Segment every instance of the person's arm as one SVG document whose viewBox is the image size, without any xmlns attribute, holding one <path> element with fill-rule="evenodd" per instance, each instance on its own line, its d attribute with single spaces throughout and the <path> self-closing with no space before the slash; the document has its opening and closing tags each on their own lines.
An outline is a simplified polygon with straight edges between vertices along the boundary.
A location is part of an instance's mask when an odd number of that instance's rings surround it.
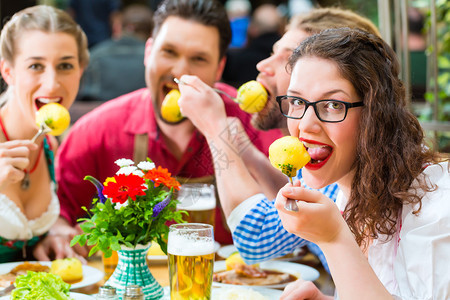
<svg viewBox="0 0 450 300">
<path fill-rule="evenodd" d="M 220 161 L 214 161 L 219 196 L 224 211 L 227 217 L 234 208 L 246 199 L 261 192 L 266 192 L 270 198 L 280 186 L 280 177 L 284 184 L 287 180 L 278 174 L 277 180 L 269 180 L 269 174 L 265 177 L 262 165 L 267 167 L 267 173 L 276 174 L 265 156 L 249 142 L 247 143 L 248 138 L 238 119 L 227 119 L 224 104 L 219 95 L 210 87 L 194 76 L 185 75 L 181 79 L 185 84 L 180 84 L 181 97 L 179 103 L 182 112 L 207 139 L 212 154 L 220 152 L 229 164 L 222 166 Z M 247 167 L 259 173 L 252 176 Z M 246 149 L 242 149 L 244 144 Z M 262 182 L 257 182 L 258 178 Z"/>
<path fill-rule="evenodd" d="M 277 169 L 272 166 L 267 156 L 257 148 L 253 141 L 249 137 L 247 133 L 248 131 L 256 139 L 261 138 L 261 132 L 257 132 L 253 127 L 249 128 L 252 124 L 248 123 L 243 124 L 237 117 L 228 117 L 228 124 L 230 135 L 220 137 L 227 140 L 225 141 L 230 144 L 236 145 L 236 149 L 239 153 L 239 156 L 248 171 L 256 181 L 264 194 L 269 199 L 275 199 L 276 196 L 280 188 L 288 182 L 288 178 Z"/>
<path fill-rule="evenodd" d="M 376 275 L 358 245 L 334 202 L 319 192 L 310 190 L 300 187 L 298 180 L 293 187 L 289 185 L 280 190 L 275 205 L 280 215 L 281 220 L 286 230 L 317 244 L 324 253 L 340 299 L 393 299 Z M 284 206 L 287 198 L 298 200 L 299 212 L 285 211 Z"/>
<path fill-rule="evenodd" d="M 291 253 L 297 249 L 309 243 L 309 242 L 285 230 L 282 224 L 277 211 L 274 205 L 274 201 L 266 198 L 261 193 L 246 200 L 234 209 L 227 220 L 228 224 L 233 236 L 233 241 L 245 262 L 249 264 L 259 263 Z"/>
<path fill-rule="evenodd" d="M 288 284 L 285 288 L 282 295 L 281 294 L 280 300 L 297 300 L 301 299 L 316 300 L 330 300 L 335 299 L 331 296 L 327 296 L 321 293 L 314 283 L 310 281 L 306 281 L 299 279 L 296 281 Z"/>
</svg>

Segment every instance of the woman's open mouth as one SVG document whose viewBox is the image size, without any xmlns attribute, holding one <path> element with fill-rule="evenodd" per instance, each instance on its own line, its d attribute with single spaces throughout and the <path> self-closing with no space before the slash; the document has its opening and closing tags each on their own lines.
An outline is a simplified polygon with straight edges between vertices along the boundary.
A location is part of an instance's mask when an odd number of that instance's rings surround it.
<svg viewBox="0 0 450 300">
<path fill-rule="evenodd" d="M 35 106 L 37 110 L 38 110 L 43 106 L 46 104 L 53 103 L 57 103 L 61 104 L 62 100 L 62 97 L 39 97 L 35 99 Z"/>
<path fill-rule="evenodd" d="M 328 160 L 330 158 L 333 151 L 333 148 L 327 145 L 309 142 L 307 142 L 303 140 L 304 141 L 302 141 L 307 151 L 311 158 L 311 160 L 305 167 L 308 169 L 312 170 L 316 170 L 322 167 Z"/>
</svg>

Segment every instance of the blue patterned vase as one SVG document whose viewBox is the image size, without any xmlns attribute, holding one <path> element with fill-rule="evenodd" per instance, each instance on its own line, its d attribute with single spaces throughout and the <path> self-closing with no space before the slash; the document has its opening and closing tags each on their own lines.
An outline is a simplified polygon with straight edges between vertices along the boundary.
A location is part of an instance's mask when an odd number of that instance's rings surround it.
<svg viewBox="0 0 450 300">
<path fill-rule="evenodd" d="M 116 288 L 117 293 L 121 298 L 125 291 L 126 286 L 131 285 L 138 285 L 142 287 L 145 296 L 145 300 L 154 300 L 162 298 L 164 292 L 162 287 L 154 278 L 150 271 L 146 261 L 146 257 L 150 244 L 148 245 L 138 245 L 134 248 L 130 248 L 124 247 L 118 251 L 118 258 L 119 256 L 118 264 L 114 272 L 105 284 Z"/>
</svg>

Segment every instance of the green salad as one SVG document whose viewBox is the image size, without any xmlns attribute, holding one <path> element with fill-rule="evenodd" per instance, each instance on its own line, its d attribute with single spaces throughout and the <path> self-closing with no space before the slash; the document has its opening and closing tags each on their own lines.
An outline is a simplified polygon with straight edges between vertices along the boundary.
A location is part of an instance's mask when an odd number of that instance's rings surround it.
<svg viewBox="0 0 450 300">
<path fill-rule="evenodd" d="M 64 282 L 59 275 L 43 272 L 36 272 L 28 271 L 26 275 L 21 275 L 17 277 L 14 284 L 16 287 L 12 292 L 10 300 L 14 300 L 25 299 L 25 300 L 44 299 L 71 300 L 69 294 L 70 284 Z"/>
</svg>

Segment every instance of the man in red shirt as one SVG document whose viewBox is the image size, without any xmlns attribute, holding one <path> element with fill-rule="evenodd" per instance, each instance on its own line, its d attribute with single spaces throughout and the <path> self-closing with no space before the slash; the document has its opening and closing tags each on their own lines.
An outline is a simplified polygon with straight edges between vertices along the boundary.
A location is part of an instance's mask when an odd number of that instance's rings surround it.
<svg viewBox="0 0 450 300">
<path fill-rule="evenodd" d="M 146 69 L 146 88 L 135 91 L 108 102 L 82 117 L 72 128 L 58 151 L 56 169 L 56 175 L 59 186 L 58 193 L 61 205 L 61 217 L 49 233 L 54 236 L 52 243 L 43 248 L 38 259 L 42 259 L 52 251 L 57 257 L 68 255 L 68 251 L 73 251 L 67 246 L 73 235 L 79 233 L 79 229 L 74 226 L 78 218 L 84 215 L 83 206 L 89 207 L 96 190 L 89 182 L 82 181 L 85 175 L 92 175 L 101 181 L 118 171 L 114 161 L 120 158 L 133 158 L 140 152 L 152 159 L 156 165 L 160 165 L 179 178 L 196 179 L 200 182 L 210 182 L 214 180 L 214 168 L 227 168 L 232 162 L 220 151 L 211 151 L 204 137 L 187 118 L 177 123 L 169 123 L 161 118 L 160 110 L 163 99 L 170 90 L 178 87 L 173 80 L 185 74 L 195 75 L 210 86 L 214 86 L 234 96 L 237 92 L 231 86 L 215 83 L 220 79 L 225 63 L 225 52 L 231 38 L 230 25 L 225 11 L 218 1 L 207 1 L 189 0 L 177 1 L 169 0 L 164 2 L 155 13 L 154 18 L 155 25 L 152 38 L 147 41 L 144 62 Z M 264 132 L 255 130 L 250 124 L 250 115 L 240 110 L 237 104 L 224 97 L 226 113 L 230 116 L 240 119 L 251 142 L 259 149 L 267 154 L 268 145 L 282 135 L 279 130 Z M 215 235 L 217 241 L 221 243 L 232 243 L 231 235 L 227 229 L 220 209 L 217 209 Z M 82 256 L 87 255 L 85 249 L 75 249 Z"/>
</svg>

